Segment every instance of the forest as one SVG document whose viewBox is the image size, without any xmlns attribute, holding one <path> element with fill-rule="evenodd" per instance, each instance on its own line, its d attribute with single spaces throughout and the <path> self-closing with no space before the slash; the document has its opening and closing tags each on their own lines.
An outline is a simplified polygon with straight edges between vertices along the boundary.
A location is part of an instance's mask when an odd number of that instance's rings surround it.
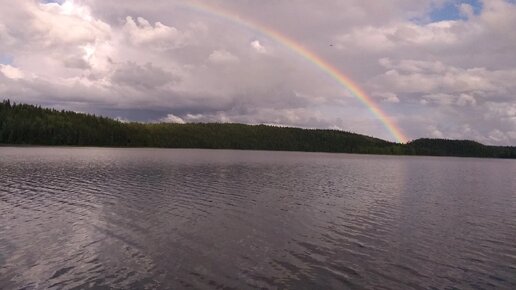
<svg viewBox="0 0 516 290">
<path fill-rule="evenodd" d="M 185 124 L 165 123 L 141 123 L 137 122 L 125 123 L 110 118 L 69 111 L 50 109 L 28 104 L 17 104 L 5 99 L 0 104 L 0 145 L 88 146 L 125 147 L 195 148 L 294 151 L 347 153 L 398 155 L 455 156 L 464 157 L 516 158 L 516 147 L 502 146 L 489 146 L 469 140 L 418 139 L 405 144 L 395 143 L 376 138 L 338 130 L 320 129 L 307 129 L 261 125 L 250 125 L 230 123 L 189 123 Z"/>
</svg>

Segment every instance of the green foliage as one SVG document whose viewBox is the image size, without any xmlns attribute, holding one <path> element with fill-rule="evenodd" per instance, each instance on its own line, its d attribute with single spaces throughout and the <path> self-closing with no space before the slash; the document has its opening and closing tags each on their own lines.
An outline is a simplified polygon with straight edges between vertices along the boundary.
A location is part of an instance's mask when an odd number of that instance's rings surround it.
<svg viewBox="0 0 516 290">
<path fill-rule="evenodd" d="M 356 153 L 402 155 L 470 156 L 489 157 L 516 158 L 516 147 L 487 146 L 471 141 L 460 141 L 433 139 L 418 139 L 405 145 L 357 134 L 335 130 L 318 130 L 258 125 L 208 123 L 173 124 L 169 123 L 150 124 L 136 123 L 124 123 L 108 118 L 66 111 L 60 111 L 24 104 L 13 104 L 8 100 L 0 103 L 0 144 L 53 145 L 86 146 L 145 147 L 184 148 L 241 149 Z"/>
<path fill-rule="evenodd" d="M 432 139 L 424 138 L 415 140 L 407 144 L 406 146 L 411 153 L 417 155 L 444 156 L 475 157 L 486 157 L 509 158 L 516 158 L 516 147 L 500 146 L 487 146 L 477 142 L 468 140 L 458 140 Z"/>
</svg>

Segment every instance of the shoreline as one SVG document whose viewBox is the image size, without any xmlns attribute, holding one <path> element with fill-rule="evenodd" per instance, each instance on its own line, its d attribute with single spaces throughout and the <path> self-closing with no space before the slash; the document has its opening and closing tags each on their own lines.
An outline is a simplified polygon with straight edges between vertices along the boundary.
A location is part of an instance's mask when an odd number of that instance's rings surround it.
<svg viewBox="0 0 516 290">
<path fill-rule="evenodd" d="M 515 158 L 494 157 L 472 156 L 442 155 L 407 154 L 389 154 L 371 153 L 349 152 L 312 151 L 285 150 L 251 149 L 214 148 L 175 147 L 154 147 L 150 146 L 146 147 L 131 147 L 127 146 L 123 147 L 119 146 L 94 146 L 72 145 L 43 145 L 21 144 L 0 144 L 0 148 L 28 149 L 33 148 L 37 148 L 60 149 L 58 148 L 67 149 L 135 149 L 140 150 L 144 149 L 161 150 L 195 150 L 218 151 L 228 151 L 251 152 L 299 153 L 331 154 L 348 155 L 373 156 L 398 157 L 435 157 L 442 158 L 481 159 L 504 160 L 514 160 Z"/>
</svg>

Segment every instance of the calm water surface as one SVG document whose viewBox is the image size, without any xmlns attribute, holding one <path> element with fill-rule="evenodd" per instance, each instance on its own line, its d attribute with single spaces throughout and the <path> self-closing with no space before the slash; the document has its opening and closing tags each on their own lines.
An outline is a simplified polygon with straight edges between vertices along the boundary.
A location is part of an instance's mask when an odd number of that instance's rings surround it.
<svg viewBox="0 0 516 290">
<path fill-rule="evenodd" d="M 200 150 L 66 148 L 0 148 L 0 289 L 132 288 L 137 289 L 230 289 L 266 288 L 271 289 L 429 289 L 433 288 L 484 289 L 516 289 L 516 160 L 372 156 L 337 154 Z"/>
</svg>

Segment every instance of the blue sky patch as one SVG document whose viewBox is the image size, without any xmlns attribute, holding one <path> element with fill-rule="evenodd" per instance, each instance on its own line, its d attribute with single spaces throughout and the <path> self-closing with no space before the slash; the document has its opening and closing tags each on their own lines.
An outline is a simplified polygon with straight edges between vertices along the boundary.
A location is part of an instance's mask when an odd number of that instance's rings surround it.
<svg viewBox="0 0 516 290">
<path fill-rule="evenodd" d="M 12 64 L 14 59 L 12 56 L 0 54 L 0 64 Z"/>
<path fill-rule="evenodd" d="M 460 4 L 464 3 L 468 4 L 472 6 L 475 14 L 477 15 L 481 12 L 482 8 L 482 4 L 480 0 L 452 0 L 454 1 L 449 1 L 443 5 L 435 8 L 431 13 L 430 16 L 432 22 L 442 21 L 446 20 L 450 20 L 465 19 L 465 16 L 461 14 L 459 8 Z"/>
</svg>

